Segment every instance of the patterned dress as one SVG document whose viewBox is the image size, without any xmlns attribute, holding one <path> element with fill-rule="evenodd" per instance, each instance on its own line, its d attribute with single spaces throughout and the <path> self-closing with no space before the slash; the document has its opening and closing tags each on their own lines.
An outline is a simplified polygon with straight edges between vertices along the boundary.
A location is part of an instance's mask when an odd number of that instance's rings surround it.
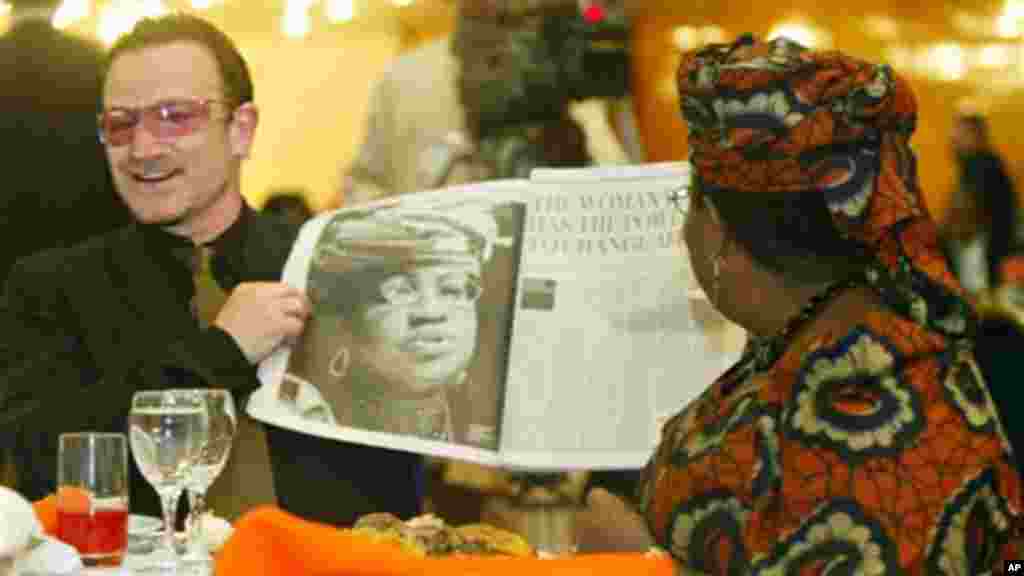
<svg viewBox="0 0 1024 576">
<path fill-rule="evenodd" d="M 1022 558 L 1016 547 L 1024 502 L 1013 455 L 972 352 L 976 318 L 939 251 L 935 226 L 920 200 L 914 156 L 907 144 L 916 122 L 916 105 L 908 86 L 889 67 L 872 65 L 834 52 L 816 53 L 783 38 L 765 43 L 746 36 L 733 43 L 713 46 L 683 56 L 678 77 L 682 111 L 690 129 L 691 161 L 706 193 L 724 188 L 756 195 L 820 191 L 838 232 L 873 255 L 860 281 L 870 287 L 883 302 L 846 333 L 785 331 L 775 338 L 757 341 L 738 363 L 665 426 L 659 448 L 646 469 L 639 500 L 653 534 L 686 570 L 718 575 L 847 574 L 970 575 L 1002 573 L 1004 560 Z M 832 287 L 796 319 L 806 323 L 834 291 Z"/>
<path fill-rule="evenodd" d="M 685 567 L 713 574 L 845 574 L 856 566 L 864 574 L 982 574 L 1002 567 L 1003 559 L 1019 556 L 1008 546 L 1011 522 L 1020 512 L 1020 483 L 988 394 L 970 352 L 949 347 L 944 338 L 894 314 L 878 310 L 851 332 L 795 342 L 768 371 L 749 373 L 742 361 L 666 425 L 662 442 L 647 471 L 642 501 L 654 535 Z"/>
</svg>

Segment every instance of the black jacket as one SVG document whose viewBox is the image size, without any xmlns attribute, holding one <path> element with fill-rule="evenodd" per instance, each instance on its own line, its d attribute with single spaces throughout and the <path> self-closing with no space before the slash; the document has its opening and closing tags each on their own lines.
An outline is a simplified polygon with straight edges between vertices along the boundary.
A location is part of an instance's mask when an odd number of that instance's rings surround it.
<svg viewBox="0 0 1024 576">
<path fill-rule="evenodd" d="M 189 245 L 161 231 L 134 224 L 68 249 L 56 249 L 19 261 L 10 274 L 0 313 L 0 444 L 15 449 L 19 491 L 34 500 L 54 490 L 59 433 L 90 430 L 124 432 L 132 394 L 139 389 L 213 384 L 233 390 L 242 399 L 259 385 L 255 367 L 249 364 L 231 337 L 216 327 L 202 331 L 193 320 L 188 306 L 193 290 L 191 274 L 177 253 Z M 281 506 L 307 518 L 343 524 L 369 511 L 389 511 L 406 517 L 418 511 L 417 477 L 420 459 L 413 455 L 322 440 L 269 426 L 268 435 L 276 489 Z M 247 209 L 244 217 L 215 242 L 214 276 L 227 291 L 242 281 L 277 281 L 297 230 L 273 217 L 256 214 Z M 133 467 L 132 510 L 153 515 L 159 510 L 155 494 Z"/>
</svg>

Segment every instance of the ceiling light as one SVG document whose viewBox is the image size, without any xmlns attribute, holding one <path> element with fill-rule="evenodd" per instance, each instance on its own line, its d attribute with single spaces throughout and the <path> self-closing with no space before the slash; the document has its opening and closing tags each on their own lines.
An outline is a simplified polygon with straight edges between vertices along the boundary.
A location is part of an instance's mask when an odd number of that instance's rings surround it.
<svg viewBox="0 0 1024 576">
<path fill-rule="evenodd" d="M 772 29 L 768 36 L 768 40 L 784 37 L 808 48 L 828 48 L 831 44 L 831 38 L 827 33 L 816 26 L 803 20 L 793 20 L 781 23 Z"/>
<path fill-rule="evenodd" d="M 327 0 L 325 10 L 327 19 L 333 23 L 342 23 L 350 21 L 354 18 L 354 9 L 353 0 Z"/>
<path fill-rule="evenodd" d="M 91 4 L 90 0 L 64 0 L 52 17 L 52 25 L 58 29 L 64 29 L 70 26 L 76 22 L 88 17 L 90 13 Z"/>
<path fill-rule="evenodd" d="M 978 66 L 989 69 L 1003 69 L 1010 65 L 1011 61 L 1010 47 L 1003 44 L 989 44 L 980 48 L 977 54 L 977 62 Z"/>
<path fill-rule="evenodd" d="M 1020 35 L 1018 18 L 1010 13 L 1003 13 L 998 17 L 996 27 L 998 35 L 1003 38 L 1014 38 Z"/>
<path fill-rule="evenodd" d="M 718 26 L 705 26 L 699 27 L 685 26 L 681 26 L 673 29 L 673 43 L 677 50 L 684 51 L 688 51 L 707 44 L 725 42 L 725 30 Z"/>
<path fill-rule="evenodd" d="M 954 81 L 963 79 L 967 71 L 966 61 L 963 49 L 957 44 L 948 43 L 935 46 L 930 50 L 929 57 L 929 63 L 935 74 L 944 80 L 950 81 Z"/>
<path fill-rule="evenodd" d="M 1007 0 L 1007 1 L 1004 7 L 1003 13 L 1013 18 L 1018 19 L 1024 18 L 1024 0 Z"/>
<path fill-rule="evenodd" d="M 138 21 L 144 18 L 156 17 L 167 13 L 168 11 L 162 0 L 115 0 L 103 6 L 100 13 L 98 27 L 98 35 L 103 43 L 108 45 L 113 44 L 119 36 L 131 30 Z"/>
<path fill-rule="evenodd" d="M 687 51 L 693 48 L 697 45 L 697 29 L 691 26 L 679 26 L 673 32 L 673 41 L 676 48 L 682 51 Z"/>
<path fill-rule="evenodd" d="M 301 38 L 305 37 L 310 33 L 311 27 L 311 20 L 310 9 L 315 0 L 288 0 L 285 10 L 282 25 L 283 33 L 287 36 L 293 38 Z"/>
</svg>

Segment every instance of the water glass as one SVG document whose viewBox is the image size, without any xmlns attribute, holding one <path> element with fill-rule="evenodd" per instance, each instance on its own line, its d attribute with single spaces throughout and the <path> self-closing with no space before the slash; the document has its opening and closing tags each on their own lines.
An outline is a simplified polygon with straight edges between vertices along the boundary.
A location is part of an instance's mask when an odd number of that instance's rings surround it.
<svg viewBox="0 0 1024 576">
<path fill-rule="evenodd" d="M 127 544 L 127 524 L 129 505 L 127 443 L 124 434 L 88 433 L 60 434 L 58 458 L 58 485 L 56 497 L 58 539 L 76 548 L 85 566 L 118 566 L 122 563 Z"/>
<path fill-rule="evenodd" d="M 187 523 L 189 535 L 189 550 L 185 557 L 186 561 L 210 564 L 213 559 L 204 543 L 205 539 L 202 529 L 202 517 L 205 512 L 205 493 L 224 469 L 227 463 L 237 428 L 237 418 L 232 395 L 227 389 L 202 389 L 195 392 L 205 401 L 208 418 L 208 425 L 202 439 L 198 458 L 192 469 L 186 485 L 190 503 L 189 523 Z"/>
<path fill-rule="evenodd" d="M 208 423 L 205 400 L 194 390 L 139 391 L 134 396 L 129 418 L 129 435 L 133 457 L 141 473 L 157 492 L 162 501 L 164 521 L 164 545 L 147 559 L 147 568 L 177 570 L 180 564 L 175 545 L 175 523 L 178 501 L 190 477 L 192 467 L 198 457 Z"/>
</svg>

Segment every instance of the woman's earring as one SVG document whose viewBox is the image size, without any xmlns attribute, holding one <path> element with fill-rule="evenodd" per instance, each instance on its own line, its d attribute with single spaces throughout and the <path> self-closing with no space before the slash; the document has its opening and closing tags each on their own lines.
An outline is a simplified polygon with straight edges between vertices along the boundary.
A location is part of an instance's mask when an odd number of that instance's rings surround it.
<svg viewBox="0 0 1024 576">
<path fill-rule="evenodd" d="M 712 263 L 711 296 L 714 302 L 718 301 L 720 282 L 721 262 L 722 258 L 721 254 L 717 254 L 712 257 Z"/>
<path fill-rule="evenodd" d="M 331 376 L 341 379 L 345 377 L 349 368 L 350 354 L 348 348 L 344 346 L 340 347 L 331 360 L 328 366 L 328 371 Z"/>
</svg>

